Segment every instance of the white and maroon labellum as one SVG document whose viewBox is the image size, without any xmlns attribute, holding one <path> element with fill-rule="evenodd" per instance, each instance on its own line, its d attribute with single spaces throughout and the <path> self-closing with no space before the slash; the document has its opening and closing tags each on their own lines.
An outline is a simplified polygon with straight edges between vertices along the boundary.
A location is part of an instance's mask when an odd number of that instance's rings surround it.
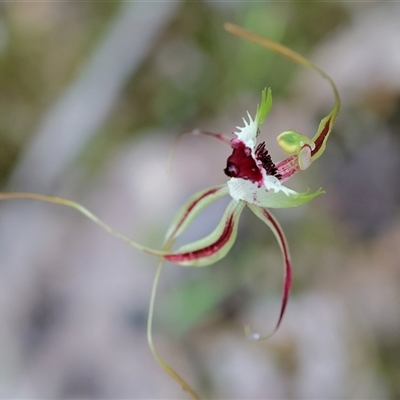
<svg viewBox="0 0 400 400">
<path fill-rule="evenodd" d="M 234 139 L 231 144 L 233 149 L 231 156 L 227 160 L 227 166 L 224 170 L 225 174 L 230 177 L 246 179 L 258 184 L 260 188 L 263 184 L 264 178 L 264 174 L 271 176 L 275 176 L 279 180 L 281 177 L 267 150 L 264 142 L 258 145 L 253 156 L 253 150 L 238 139 Z"/>
</svg>

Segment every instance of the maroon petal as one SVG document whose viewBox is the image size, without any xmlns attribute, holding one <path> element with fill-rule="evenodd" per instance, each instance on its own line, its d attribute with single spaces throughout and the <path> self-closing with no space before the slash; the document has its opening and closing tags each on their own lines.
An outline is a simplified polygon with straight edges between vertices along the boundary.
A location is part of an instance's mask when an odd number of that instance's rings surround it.
<svg viewBox="0 0 400 400">
<path fill-rule="evenodd" d="M 175 216 L 166 234 L 164 247 L 170 247 L 179 235 L 183 233 L 197 215 L 208 205 L 229 193 L 226 184 L 212 187 L 198 192 L 189 198 L 189 199 L 179 210 Z"/>
<path fill-rule="evenodd" d="M 229 204 L 220 222 L 214 231 L 204 238 L 181 247 L 175 251 L 168 254 L 164 254 L 163 258 L 168 261 L 185 266 L 193 266 L 200 267 L 212 264 L 220 260 L 228 253 L 235 241 L 238 227 L 239 217 L 246 204 L 245 202 L 239 202 L 232 200 Z"/>
<path fill-rule="evenodd" d="M 258 218 L 268 225 L 273 232 L 278 242 L 281 249 L 284 265 L 284 279 L 282 295 L 281 307 L 277 323 L 272 333 L 266 337 L 261 338 L 259 334 L 251 334 L 252 338 L 257 340 L 261 339 L 265 339 L 273 335 L 278 329 L 282 321 L 286 308 L 290 293 L 292 282 L 292 270 L 289 249 L 284 233 L 280 225 L 274 216 L 267 209 L 248 204 L 249 207 Z"/>
</svg>

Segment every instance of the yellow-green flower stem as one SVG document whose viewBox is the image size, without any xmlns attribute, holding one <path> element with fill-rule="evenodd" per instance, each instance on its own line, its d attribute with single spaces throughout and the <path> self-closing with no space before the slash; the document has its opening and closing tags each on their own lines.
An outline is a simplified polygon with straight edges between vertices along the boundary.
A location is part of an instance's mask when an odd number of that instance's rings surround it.
<svg viewBox="0 0 400 400">
<path fill-rule="evenodd" d="M 153 320 L 155 304 L 157 290 L 162 270 L 164 264 L 164 260 L 160 259 L 158 264 L 153 283 L 149 307 L 149 311 L 147 323 L 147 340 L 151 351 L 154 357 L 158 363 L 164 370 L 167 373 L 181 386 L 183 390 L 187 392 L 194 400 L 200 400 L 200 396 L 196 392 L 170 365 L 165 362 L 156 349 L 154 344 L 152 332 Z M 167 251 L 169 250 L 169 245 L 162 248 Z M 174 239 L 170 238 L 172 239 L 171 246 Z"/>
</svg>

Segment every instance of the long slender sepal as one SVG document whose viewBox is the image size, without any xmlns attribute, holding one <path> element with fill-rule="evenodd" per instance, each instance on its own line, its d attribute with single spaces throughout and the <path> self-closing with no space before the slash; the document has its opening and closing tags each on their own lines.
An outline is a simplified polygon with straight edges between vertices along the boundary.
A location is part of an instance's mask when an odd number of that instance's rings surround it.
<svg viewBox="0 0 400 400">
<path fill-rule="evenodd" d="M 268 338 L 274 334 L 278 329 L 282 321 L 289 297 L 292 281 L 292 270 L 289 249 L 284 233 L 279 223 L 273 215 L 266 209 L 249 204 L 249 207 L 257 217 L 261 219 L 266 225 L 268 225 L 274 234 L 279 244 L 283 256 L 284 272 L 284 277 L 281 307 L 277 323 L 272 333 L 267 336 L 261 337 L 260 333 L 252 332 L 248 326 L 246 328 L 246 332 L 248 337 L 254 340 L 263 340 Z"/>
<path fill-rule="evenodd" d="M 312 151 L 311 156 L 312 161 L 314 161 L 322 155 L 326 147 L 326 143 L 340 108 L 340 99 L 337 88 L 331 77 L 310 61 L 298 53 L 277 42 L 259 36 L 241 27 L 227 22 L 224 26 L 227 31 L 238 36 L 256 43 L 281 55 L 304 67 L 312 69 L 329 82 L 334 94 L 335 102 L 332 110 L 320 123 L 316 133 L 311 141 L 315 143 L 315 147 Z"/>
<path fill-rule="evenodd" d="M 132 240 L 123 234 L 114 229 L 83 206 L 76 202 L 63 198 L 34 193 L 22 192 L 7 192 L 5 193 L 0 193 L 0 200 L 17 199 L 23 199 L 36 200 L 60 205 L 72 208 L 76 210 L 88 218 L 107 232 L 113 236 L 127 243 L 131 246 L 145 253 L 155 256 L 163 257 L 166 253 L 162 251 L 155 250 L 142 245 Z"/>
</svg>

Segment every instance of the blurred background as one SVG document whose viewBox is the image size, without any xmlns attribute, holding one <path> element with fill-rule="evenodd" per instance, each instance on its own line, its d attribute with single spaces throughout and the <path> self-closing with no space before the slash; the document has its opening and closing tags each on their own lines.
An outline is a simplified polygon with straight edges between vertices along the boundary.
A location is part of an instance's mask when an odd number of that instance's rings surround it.
<svg viewBox="0 0 400 400">
<path fill-rule="evenodd" d="M 313 137 L 319 122 L 332 108 L 334 98 L 326 81 L 275 54 L 223 31 L 223 22 L 231 21 L 286 45 L 311 59 L 335 80 L 344 103 L 324 156 L 308 170 L 287 183 L 296 190 L 325 188 L 326 194 L 299 208 L 274 212 L 287 234 L 294 266 L 294 288 L 282 326 L 272 339 L 259 343 L 247 340 L 242 329 L 247 322 L 263 334 L 272 331 L 279 312 L 283 262 L 272 232 L 248 211 L 243 214 L 236 244 L 226 259 L 208 268 L 194 269 L 167 264 L 162 277 L 155 314 L 155 344 L 164 358 L 206 398 L 291 399 L 398 399 L 400 395 L 400 177 L 400 3 L 390 2 L 228 2 L 207 0 L 195 2 L 2 2 L 0 9 L 0 179 L 3 191 L 31 191 L 67 197 L 83 204 L 114 227 L 143 244 L 159 248 L 169 223 L 182 203 L 196 191 L 226 181 L 223 171 L 230 149 L 208 137 L 184 137 L 177 148 L 171 171 L 166 170 L 168 155 L 176 134 L 197 128 L 230 134 L 249 111 L 253 116 L 263 88 L 271 87 L 275 104 L 260 134 L 276 162 L 284 157 L 275 143 L 276 135 L 291 128 Z M 156 261 L 111 237 L 75 211 L 60 206 L 17 200 L 0 203 L 0 398 L 121 398 L 144 399 L 188 398 L 152 358 L 146 342 L 146 319 Z M 183 237 L 181 243 L 204 236 L 219 222 L 227 202 L 223 199 L 206 209 Z"/>
</svg>

